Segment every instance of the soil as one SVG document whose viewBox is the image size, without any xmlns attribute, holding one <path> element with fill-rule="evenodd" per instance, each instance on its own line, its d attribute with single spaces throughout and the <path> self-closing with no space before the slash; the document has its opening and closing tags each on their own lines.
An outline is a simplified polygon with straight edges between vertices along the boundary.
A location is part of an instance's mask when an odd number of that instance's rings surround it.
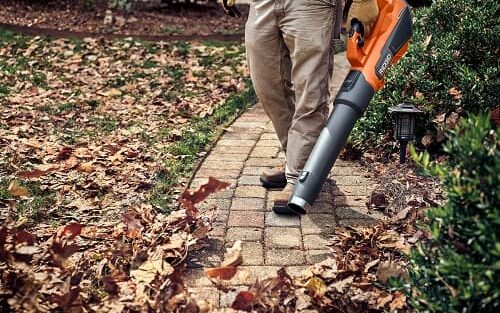
<svg viewBox="0 0 500 313">
<path fill-rule="evenodd" d="M 239 19 L 226 16 L 220 5 L 214 1 L 196 1 L 196 3 L 169 3 L 173 1 L 160 0 L 154 1 L 133 1 L 133 8 L 128 12 L 124 10 L 114 9 L 110 10 L 108 6 L 108 0 L 1 0 L 0 5 L 0 23 L 46 30 L 56 30 L 60 32 L 78 32 L 98 34 L 134 36 L 140 35 L 157 36 L 199 36 L 222 35 L 243 35 L 244 25 L 248 11 L 248 5 L 237 6 L 243 15 Z"/>
</svg>

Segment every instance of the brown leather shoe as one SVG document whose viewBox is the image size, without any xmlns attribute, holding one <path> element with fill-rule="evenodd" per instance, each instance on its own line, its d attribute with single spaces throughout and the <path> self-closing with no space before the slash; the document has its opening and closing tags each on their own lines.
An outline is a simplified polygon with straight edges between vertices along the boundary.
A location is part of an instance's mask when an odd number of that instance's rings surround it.
<svg viewBox="0 0 500 313">
<path fill-rule="evenodd" d="M 295 186 L 291 184 L 287 184 L 285 188 L 275 196 L 273 205 L 272 209 L 276 214 L 285 215 L 295 215 L 306 214 L 306 211 L 300 208 L 293 209 L 288 206 L 288 202 L 292 194 Z"/>
<path fill-rule="evenodd" d="M 268 188 L 283 188 L 286 186 L 287 182 L 285 174 L 285 171 L 283 166 L 279 166 L 271 169 L 268 169 L 264 170 L 260 177 L 260 181 L 261 181 L 263 187 Z"/>
</svg>

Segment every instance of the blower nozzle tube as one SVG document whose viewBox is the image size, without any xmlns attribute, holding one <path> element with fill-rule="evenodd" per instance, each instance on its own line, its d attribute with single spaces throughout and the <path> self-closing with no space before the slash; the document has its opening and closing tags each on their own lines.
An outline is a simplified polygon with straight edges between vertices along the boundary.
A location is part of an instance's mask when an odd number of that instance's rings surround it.
<svg viewBox="0 0 500 313">
<path fill-rule="evenodd" d="M 334 101 L 334 108 L 311 153 L 303 169 L 300 174 L 293 193 L 288 203 L 288 207 L 295 212 L 303 212 L 311 207 L 320 191 L 341 150 L 347 141 L 349 135 L 357 120 L 359 119 L 366 109 L 375 92 L 373 88 L 366 80 L 361 71 L 352 70 L 347 76 L 337 96 Z"/>
</svg>

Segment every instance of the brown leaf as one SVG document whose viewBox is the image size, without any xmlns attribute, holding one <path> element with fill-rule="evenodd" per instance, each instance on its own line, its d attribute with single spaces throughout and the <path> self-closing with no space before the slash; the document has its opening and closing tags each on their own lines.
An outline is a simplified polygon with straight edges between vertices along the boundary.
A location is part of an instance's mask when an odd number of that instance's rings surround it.
<svg viewBox="0 0 500 313">
<path fill-rule="evenodd" d="M 123 222 L 125 225 L 127 229 L 126 234 L 127 237 L 132 239 L 137 238 L 140 234 L 143 228 L 140 217 L 137 212 L 131 211 L 129 211 L 123 215 Z"/>
<path fill-rule="evenodd" d="M 379 192 L 373 192 L 371 196 L 370 203 L 373 206 L 377 208 L 383 208 L 387 207 L 388 203 L 385 195 Z"/>
<path fill-rule="evenodd" d="M 459 117 L 459 114 L 455 112 L 453 112 L 446 118 L 446 122 L 445 123 L 447 128 L 449 129 L 453 129 L 456 125 L 458 121 Z"/>
<path fill-rule="evenodd" d="M 246 291 L 242 291 L 237 294 L 237 295 L 231 306 L 232 309 L 245 311 L 249 312 L 252 310 L 253 306 L 253 301 L 255 300 L 255 296 L 252 292 Z"/>
<path fill-rule="evenodd" d="M 381 309 L 385 307 L 387 303 L 388 303 L 393 300 L 393 296 L 391 294 L 387 294 L 386 296 L 379 297 L 376 302 L 375 309 Z"/>
<path fill-rule="evenodd" d="M 392 277 L 396 278 L 404 275 L 404 271 L 403 270 L 397 263 L 389 261 L 384 261 L 379 264 L 376 275 L 378 280 L 383 283 L 387 283 L 388 279 Z"/>
<path fill-rule="evenodd" d="M 194 191 L 187 190 L 181 195 L 180 202 L 182 205 L 188 212 L 192 211 L 196 212 L 194 205 L 204 200 L 211 194 L 216 192 L 220 190 L 226 189 L 229 185 L 228 183 L 220 181 L 210 176 L 207 183 L 200 186 Z"/>
<path fill-rule="evenodd" d="M 444 122 L 446 117 L 446 113 L 444 113 L 436 115 L 434 119 L 433 120 L 434 123 L 439 124 L 440 124 Z"/>
<path fill-rule="evenodd" d="M 92 162 L 85 162 L 80 164 L 79 165 L 77 169 L 78 169 L 78 171 L 89 173 L 93 171 L 94 170 L 94 166 L 93 166 Z"/>
<path fill-rule="evenodd" d="M 209 268 L 205 269 L 205 274 L 210 278 L 216 278 L 224 280 L 228 280 L 232 278 L 236 273 L 238 268 L 234 267 L 217 267 L 215 268 Z"/>
<path fill-rule="evenodd" d="M 70 157 L 73 150 L 73 148 L 66 146 L 64 146 L 59 152 L 57 156 L 57 160 L 63 161 L 61 160 L 66 160 Z"/>
<path fill-rule="evenodd" d="M 343 293 L 344 289 L 349 286 L 353 282 L 354 278 L 354 276 L 350 276 L 340 281 L 334 283 L 329 287 L 335 288 L 339 293 Z"/>
<path fill-rule="evenodd" d="M 144 283 L 148 284 L 152 282 L 158 273 L 159 275 L 166 276 L 171 274 L 174 272 L 174 268 L 168 263 L 162 259 L 157 259 L 155 260 L 148 260 L 141 265 L 138 269 L 130 271 L 130 275 L 133 282 L 138 283 Z"/>
<path fill-rule="evenodd" d="M 492 109 L 491 118 L 496 127 L 499 127 L 500 125 L 500 107 L 496 107 L 493 111 Z"/>
<path fill-rule="evenodd" d="M 16 181 L 13 181 L 9 184 L 8 189 L 8 190 L 11 196 L 16 197 L 28 197 L 29 193 L 28 189 L 24 187 L 19 185 Z"/>
<path fill-rule="evenodd" d="M 462 99 L 462 95 L 460 91 L 455 87 L 453 87 L 449 89 L 449 93 L 455 100 L 459 100 Z"/>
<path fill-rule="evenodd" d="M 29 179 L 32 178 L 38 178 L 56 170 L 60 167 L 56 164 L 48 164 L 42 167 L 36 168 L 30 171 L 24 171 L 18 172 L 16 176 L 23 178 Z"/>
<path fill-rule="evenodd" d="M 406 307 L 406 297 L 404 293 L 400 291 L 396 291 L 394 294 L 393 299 L 389 306 L 391 312 L 398 309 L 402 309 Z"/>
<path fill-rule="evenodd" d="M 432 144 L 433 140 L 433 136 L 429 134 L 427 134 L 422 137 L 421 142 L 425 147 L 429 147 Z"/>
<path fill-rule="evenodd" d="M 61 236 L 63 236 L 71 240 L 73 239 L 80 234 L 84 226 L 83 224 L 77 223 L 73 223 L 65 226 L 60 230 L 58 234 Z"/>
</svg>

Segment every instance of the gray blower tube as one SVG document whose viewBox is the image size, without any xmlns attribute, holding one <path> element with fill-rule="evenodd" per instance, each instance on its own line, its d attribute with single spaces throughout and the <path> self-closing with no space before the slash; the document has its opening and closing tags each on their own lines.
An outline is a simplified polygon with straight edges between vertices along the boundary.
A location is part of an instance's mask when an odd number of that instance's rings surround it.
<svg viewBox="0 0 500 313">
<path fill-rule="evenodd" d="M 347 141 L 348 137 L 356 122 L 362 115 L 368 106 L 375 92 L 373 88 L 366 80 L 363 74 L 359 71 L 353 70 L 346 77 L 334 101 L 334 108 L 311 153 L 303 169 L 300 174 L 292 195 L 288 203 L 288 207 L 295 212 L 300 213 L 304 213 L 312 206 L 339 154 Z"/>
</svg>

